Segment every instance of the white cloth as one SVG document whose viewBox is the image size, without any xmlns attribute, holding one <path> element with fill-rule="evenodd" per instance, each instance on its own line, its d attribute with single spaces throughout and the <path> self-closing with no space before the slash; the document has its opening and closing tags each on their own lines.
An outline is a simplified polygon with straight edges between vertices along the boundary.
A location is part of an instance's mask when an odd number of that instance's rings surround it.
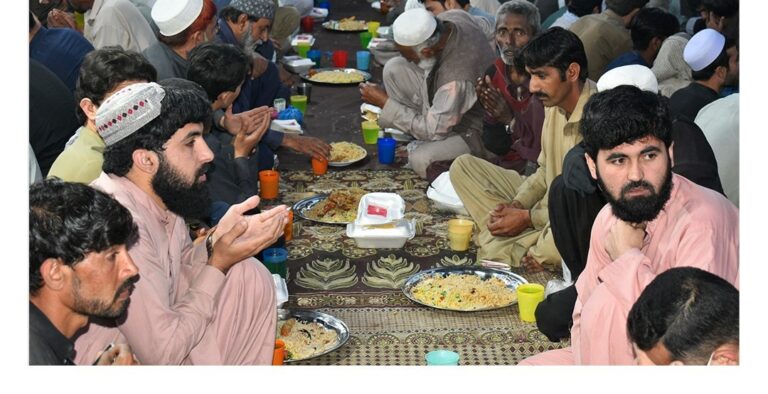
<svg viewBox="0 0 768 394">
<path fill-rule="evenodd" d="M 132 50 L 140 53 L 157 41 L 151 27 L 136 7 L 127 0 L 95 0 L 93 7 L 83 15 L 85 21 L 83 35 L 97 50 L 106 46 L 117 45 L 126 50 Z"/>
<path fill-rule="evenodd" d="M 495 15 L 497 10 L 500 6 L 500 2 L 497 0 L 470 0 L 470 4 L 471 6 L 479 8 L 492 15 Z"/>
<path fill-rule="evenodd" d="M 739 206 L 739 94 L 735 93 L 715 101 L 702 108 L 694 121 L 702 130 L 714 153 L 718 168 L 718 173 L 725 194 L 734 205 Z"/>
<path fill-rule="evenodd" d="M 692 75 L 690 67 L 686 64 L 683 58 L 683 49 L 690 38 L 684 33 L 679 33 L 669 37 L 663 42 L 658 55 L 654 62 L 652 69 L 657 79 L 659 86 L 659 92 L 666 97 L 670 97 L 674 92 L 687 86 L 692 82 Z"/>
<path fill-rule="evenodd" d="M 203 0 L 159 0 L 152 6 L 151 16 L 157 25 L 160 31 L 164 36 L 169 37 L 180 33 L 190 26 L 199 16 L 203 8 Z"/>
<path fill-rule="evenodd" d="M 394 22 L 392 28 L 395 42 L 404 46 L 416 46 L 426 41 L 434 32 L 437 24 L 436 20 L 432 14 L 424 8 L 415 7 L 400 14 Z"/>
<path fill-rule="evenodd" d="M 630 85 L 635 86 L 643 90 L 658 93 L 658 83 L 654 74 L 648 67 L 640 65 L 634 64 L 614 68 L 603 74 L 597 82 L 597 87 L 600 92 L 608 90 L 621 85 Z"/>
<path fill-rule="evenodd" d="M 574 22 L 579 19 L 579 16 L 570 12 L 571 11 L 567 11 L 555 20 L 550 27 L 561 27 L 564 29 L 569 29 Z"/>
</svg>

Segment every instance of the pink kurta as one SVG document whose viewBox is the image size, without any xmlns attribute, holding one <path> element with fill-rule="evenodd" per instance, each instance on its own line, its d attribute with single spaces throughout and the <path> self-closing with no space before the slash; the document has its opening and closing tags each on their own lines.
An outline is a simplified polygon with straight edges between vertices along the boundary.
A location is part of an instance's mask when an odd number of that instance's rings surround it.
<svg viewBox="0 0 768 394">
<path fill-rule="evenodd" d="M 140 240 L 128 251 L 139 269 L 140 278 L 131 297 L 125 320 L 115 327 L 91 323 L 87 332 L 76 340 L 77 364 L 91 364 L 97 353 L 114 341 L 128 341 L 141 364 L 202 364 L 206 365 L 259 364 L 271 364 L 275 340 L 276 312 L 273 280 L 267 269 L 255 259 L 249 258 L 233 266 L 226 276 L 219 270 L 207 265 L 207 254 L 203 245 L 193 245 L 183 218 L 160 207 L 144 192 L 126 178 L 102 173 L 91 185 L 113 196 L 131 212 L 139 230 Z"/>
<path fill-rule="evenodd" d="M 605 250 L 604 242 L 617 219 L 608 205 L 599 213 L 592 228 L 590 248 L 586 266 L 576 282 L 578 295 L 573 314 L 574 325 L 571 331 L 572 347 L 543 353 L 523 361 L 520 365 L 553 364 L 630 365 L 635 363 L 632 346 L 627 334 L 626 321 L 630 309 L 646 285 L 662 272 L 674 267 L 688 266 L 702 269 L 724 278 L 738 288 L 739 276 L 739 254 L 738 209 L 722 195 L 697 185 L 681 176 L 673 174 L 673 188 L 670 199 L 658 217 L 647 225 L 645 241 L 641 250 L 632 249 L 613 261 Z"/>
</svg>

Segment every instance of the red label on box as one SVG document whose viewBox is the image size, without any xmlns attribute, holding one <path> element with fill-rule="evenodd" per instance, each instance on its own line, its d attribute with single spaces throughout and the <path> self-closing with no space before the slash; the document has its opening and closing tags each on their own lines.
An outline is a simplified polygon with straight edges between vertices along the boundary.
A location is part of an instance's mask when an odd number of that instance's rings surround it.
<svg viewBox="0 0 768 394">
<path fill-rule="evenodd" d="M 367 212 L 368 215 L 375 215 L 385 217 L 387 216 L 387 209 L 383 207 L 372 205 L 368 205 Z"/>
</svg>

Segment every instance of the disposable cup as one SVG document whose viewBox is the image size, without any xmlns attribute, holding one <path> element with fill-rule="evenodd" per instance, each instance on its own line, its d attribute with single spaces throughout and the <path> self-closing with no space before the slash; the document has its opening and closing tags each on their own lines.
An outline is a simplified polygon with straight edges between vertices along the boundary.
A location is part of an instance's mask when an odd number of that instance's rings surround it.
<svg viewBox="0 0 768 394">
<path fill-rule="evenodd" d="M 365 144 L 377 144 L 379 133 L 379 126 L 377 122 L 371 121 L 363 121 L 361 126 L 364 140 Z"/>
<path fill-rule="evenodd" d="M 522 284 L 517 287 L 518 304 L 520 317 L 522 321 L 531 322 L 536 322 L 535 311 L 539 303 L 544 300 L 544 293 L 545 289 L 543 285 L 535 283 L 528 283 L 526 284 Z"/>
<path fill-rule="evenodd" d="M 356 54 L 357 69 L 365 71 L 368 70 L 369 66 L 370 58 L 370 52 L 366 51 L 357 51 Z"/>
<path fill-rule="evenodd" d="M 285 226 L 284 231 L 284 237 L 285 241 L 289 241 L 292 240 L 293 228 L 293 224 L 294 218 L 293 211 L 289 209 L 288 212 L 288 221 Z"/>
<path fill-rule="evenodd" d="M 272 365 L 283 365 L 284 363 L 285 354 L 286 350 L 284 341 L 276 338 L 274 349 Z"/>
<path fill-rule="evenodd" d="M 375 21 L 371 21 L 367 23 L 367 28 L 369 33 L 371 33 L 372 37 L 377 37 L 377 31 L 380 26 L 380 22 Z"/>
<path fill-rule="evenodd" d="M 291 96 L 290 97 L 290 101 L 291 105 L 300 110 L 302 114 L 306 114 L 307 103 L 307 99 L 308 99 L 306 95 L 293 95 Z"/>
<path fill-rule="evenodd" d="M 305 33 L 312 33 L 313 31 L 314 25 L 314 21 L 313 17 L 309 16 L 304 16 L 306 17 L 301 18 L 301 23 L 300 21 L 302 32 Z"/>
<path fill-rule="evenodd" d="M 308 51 L 307 56 L 307 57 L 315 63 L 314 67 L 318 67 L 319 68 L 321 67 L 322 51 L 313 49 L 313 50 Z"/>
<path fill-rule="evenodd" d="M 392 138 L 388 137 L 386 138 L 378 138 L 377 142 L 378 156 L 379 162 L 382 164 L 393 164 L 394 160 L 396 145 L 396 141 Z"/>
<path fill-rule="evenodd" d="M 347 51 L 342 50 L 338 50 L 333 52 L 332 59 L 334 67 L 341 68 L 345 68 L 347 67 L 348 55 Z"/>
<path fill-rule="evenodd" d="M 456 251 L 466 251 L 469 247 L 473 232 L 474 222 L 470 220 L 462 219 L 453 219 L 448 221 L 448 237 L 451 250 Z"/>
<path fill-rule="evenodd" d="M 296 47 L 296 51 L 300 57 L 305 58 L 307 58 L 307 55 L 310 49 L 311 49 L 311 45 L 307 43 L 298 43 Z"/>
<path fill-rule="evenodd" d="M 313 157 L 311 160 L 313 172 L 314 175 L 322 175 L 326 173 L 327 171 L 328 165 L 328 161 L 325 159 L 317 159 Z"/>
<path fill-rule="evenodd" d="M 265 249 L 262 253 L 262 263 L 271 273 L 280 275 L 281 277 L 285 278 L 287 273 L 286 263 L 288 254 L 287 249 L 280 247 L 279 247 Z"/>
<path fill-rule="evenodd" d="M 359 34 L 361 47 L 364 49 L 367 49 L 370 42 L 373 36 L 372 33 L 365 31 L 367 32 L 362 32 Z"/>
<path fill-rule="evenodd" d="M 259 172 L 259 192 L 261 199 L 273 199 L 278 196 L 279 184 L 279 172 L 272 170 L 264 170 Z"/>
<path fill-rule="evenodd" d="M 426 354 L 425 359 L 428 366 L 457 366 L 459 362 L 460 357 L 458 353 L 450 350 L 439 349 L 437 350 L 433 350 Z"/>
</svg>

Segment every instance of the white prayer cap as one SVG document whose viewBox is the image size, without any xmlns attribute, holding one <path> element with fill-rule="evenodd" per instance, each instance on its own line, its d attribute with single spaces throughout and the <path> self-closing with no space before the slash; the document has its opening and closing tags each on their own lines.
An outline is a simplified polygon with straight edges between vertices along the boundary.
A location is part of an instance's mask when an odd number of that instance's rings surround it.
<svg viewBox="0 0 768 394">
<path fill-rule="evenodd" d="M 107 146 L 114 144 L 135 132 L 160 115 L 161 111 L 161 103 L 166 91 L 156 82 L 130 84 L 106 99 L 99 107 L 96 114 L 96 128 Z"/>
<path fill-rule="evenodd" d="M 151 12 L 151 16 L 157 25 L 161 34 L 164 36 L 169 37 L 180 33 L 190 26 L 197 19 L 201 12 L 203 7 L 203 0 L 157 0 L 153 6 Z"/>
<path fill-rule="evenodd" d="M 437 23 L 435 18 L 430 12 L 423 8 L 414 8 L 404 12 L 397 17 L 392 26 L 394 39 L 397 44 L 410 47 L 418 45 L 424 42 L 432 35 L 436 28 Z"/>
<path fill-rule="evenodd" d="M 685 62 L 690 66 L 693 71 L 699 71 L 710 65 L 720 54 L 724 48 L 725 44 L 725 37 L 720 33 L 713 29 L 708 28 L 702 30 L 693 36 L 685 46 L 683 54 Z"/>
<path fill-rule="evenodd" d="M 645 66 L 634 64 L 614 68 L 603 74 L 597 82 L 597 88 L 600 92 L 612 89 L 621 85 L 630 85 L 635 86 L 645 91 L 649 91 L 654 93 L 658 93 L 658 84 L 657 79 L 651 69 Z"/>
<path fill-rule="evenodd" d="M 426 8 L 425 5 L 418 0 L 407 0 L 405 5 L 404 7 L 404 11 L 406 11 L 415 8 Z"/>
</svg>

